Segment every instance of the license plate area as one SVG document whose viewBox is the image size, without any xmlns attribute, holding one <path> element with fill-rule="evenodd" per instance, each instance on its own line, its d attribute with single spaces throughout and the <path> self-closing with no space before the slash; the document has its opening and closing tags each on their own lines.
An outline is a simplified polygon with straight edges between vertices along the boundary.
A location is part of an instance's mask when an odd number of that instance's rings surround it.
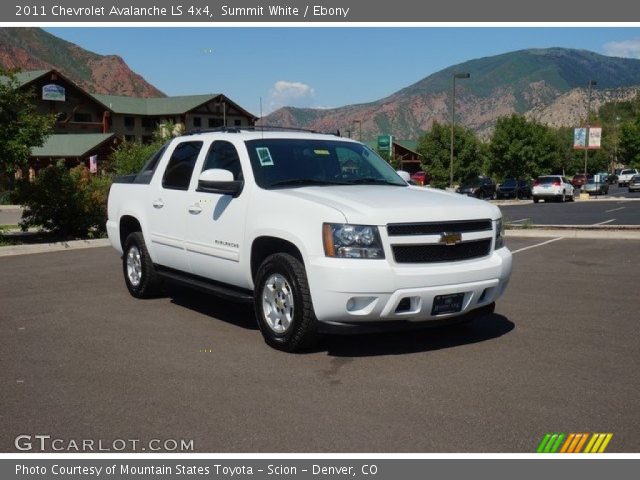
<svg viewBox="0 0 640 480">
<path fill-rule="evenodd" d="M 434 298 L 431 315 L 436 315 L 461 312 L 464 299 L 464 293 L 457 293 L 455 294 L 439 295 Z"/>
</svg>

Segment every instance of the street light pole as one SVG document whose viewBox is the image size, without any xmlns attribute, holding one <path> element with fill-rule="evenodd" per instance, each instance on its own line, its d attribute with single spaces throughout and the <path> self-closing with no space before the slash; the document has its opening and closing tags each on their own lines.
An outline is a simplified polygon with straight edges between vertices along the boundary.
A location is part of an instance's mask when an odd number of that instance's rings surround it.
<svg viewBox="0 0 640 480">
<path fill-rule="evenodd" d="M 470 78 L 470 73 L 454 73 L 452 77 L 452 88 L 451 111 L 451 124 L 450 147 L 450 180 L 449 187 L 452 188 L 453 186 L 453 174 L 454 152 L 454 136 L 455 114 L 455 109 L 456 79 L 466 79 Z"/>
<path fill-rule="evenodd" d="M 587 175 L 588 153 L 589 144 L 590 122 L 590 110 L 591 100 L 592 86 L 596 86 L 597 82 L 594 80 L 590 80 L 588 84 L 588 91 L 587 114 L 587 122 L 585 136 L 585 143 L 584 166 L 584 172 L 585 178 Z"/>
</svg>

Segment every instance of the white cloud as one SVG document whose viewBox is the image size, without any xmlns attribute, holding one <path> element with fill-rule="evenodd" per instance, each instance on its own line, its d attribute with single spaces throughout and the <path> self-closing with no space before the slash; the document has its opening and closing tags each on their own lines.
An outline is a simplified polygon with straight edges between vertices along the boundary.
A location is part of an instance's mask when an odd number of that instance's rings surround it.
<svg viewBox="0 0 640 480">
<path fill-rule="evenodd" d="M 312 106 L 315 93 L 314 88 L 306 84 L 299 82 L 294 82 L 279 80 L 273 86 L 270 90 L 268 96 L 267 107 L 270 112 L 284 106 L 307 107 Z"/>
<path fill-rule="evenodd" d="M 635 58 L 640 58 L 640 38 L 638 39 L 634 39 L 619 41 L 614 41 L 604 44 L 603 50 L 606 55 L 618 57 Z"/>
</svg>

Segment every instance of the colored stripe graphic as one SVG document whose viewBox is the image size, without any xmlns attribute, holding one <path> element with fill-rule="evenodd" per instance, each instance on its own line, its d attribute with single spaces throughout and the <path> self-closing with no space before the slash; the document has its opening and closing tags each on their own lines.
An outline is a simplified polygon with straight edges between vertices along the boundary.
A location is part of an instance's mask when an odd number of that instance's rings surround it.
<svg viewBox="0 0 640 480">
<path fill-rule="evenodd" d="M 537 448 L 536 453 L 603 453 L 606 449 L 613 436 L 613 433 L 571 433 L 567 434 L 561 433 L 546 433 Z"/>
</svg>

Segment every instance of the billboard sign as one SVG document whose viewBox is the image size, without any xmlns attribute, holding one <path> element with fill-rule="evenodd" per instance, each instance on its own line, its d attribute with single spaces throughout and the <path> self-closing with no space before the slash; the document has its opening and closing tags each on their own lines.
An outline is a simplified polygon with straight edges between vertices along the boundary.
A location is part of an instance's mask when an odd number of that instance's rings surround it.
<svg viewBox="0 0 640 480">
<path fill-rule="evenodd" d="M 602 128 L 600 127 L 588 127 L 588 149 L 597 149 L 601 148 Z M 573 149 L 584 150 L 587 143 L 587 128 L 583 127 L 574 129 L 574 136 Z"/>
<path fill-rule="evenodd" d="M 597 149 L 601 148 L 602 128 L 598 127 L 592 127 L 589 129 L 588 148 L 591 149 Z"/>
<path fill-rule="evenodd" d="M 59 85 L 53 84 L 47 84 L 42 87 L 42 100 L 59 101 L 65 102 L 66 97 L 65 92 L 65 88 Z"/>
<path fill-rule="evenodd" d="M 379 152 L 391 154 L 392 152 L 392 144 L 393 142 L 392 135 L 379 135 L 377 141 L 377 149 Z"/>
</svg>

